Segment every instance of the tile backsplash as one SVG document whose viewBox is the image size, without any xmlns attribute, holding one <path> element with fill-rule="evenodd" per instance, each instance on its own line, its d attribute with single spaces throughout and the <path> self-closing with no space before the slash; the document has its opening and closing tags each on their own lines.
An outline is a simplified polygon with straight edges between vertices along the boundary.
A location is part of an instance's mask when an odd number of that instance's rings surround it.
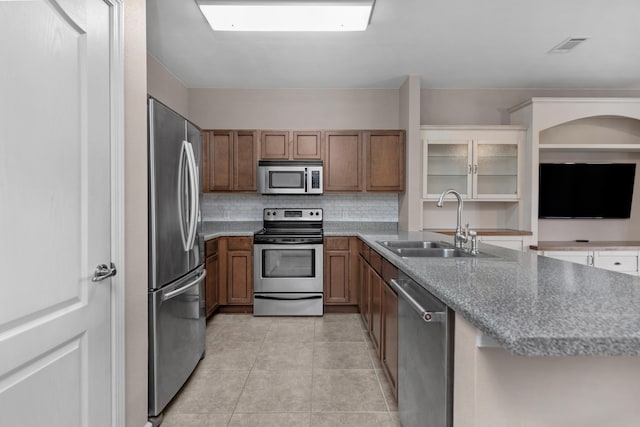
<svg viewBox="0 0 640 427">
<path fill-rule="evenodd" d="M 204 221 L 262 221 L 263 208 L 323 208 L 324 221 L 375 221 L 398 222 L 398 196 L 394 194 L 350 194 L 311 196 L 266 196 L 255 194 L 203 194 L 202 201 L 202 213 Z"/>
</svg>

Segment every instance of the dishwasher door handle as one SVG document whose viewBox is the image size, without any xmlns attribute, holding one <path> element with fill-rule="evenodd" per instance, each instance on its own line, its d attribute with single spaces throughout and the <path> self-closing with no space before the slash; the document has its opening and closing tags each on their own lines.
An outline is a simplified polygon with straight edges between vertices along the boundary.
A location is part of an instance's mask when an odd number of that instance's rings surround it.
<svg viewBox="0 0 640 427">
<path fill-rule="evenodd" d="M 403 298 L 407 301 L 412 308 L 418 313 L 423 321 L 430 323 L 442 323 L 446 321 L 446 312 L 438 312 L 428 311 L 417 302 L 395 279 L 391 279 L 390 282 L 391 287 Z"/>
</svg>

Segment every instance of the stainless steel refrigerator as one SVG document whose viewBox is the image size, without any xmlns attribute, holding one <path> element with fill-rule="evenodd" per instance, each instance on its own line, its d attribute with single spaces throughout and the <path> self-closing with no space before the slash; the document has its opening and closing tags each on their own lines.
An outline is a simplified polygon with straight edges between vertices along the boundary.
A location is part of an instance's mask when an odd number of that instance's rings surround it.
<svg viewBox="0 0 640 427">
<path fill-rule="evenodd" d="M 199 166 L 202 150 L 200 133 L 197 127 L 155 99 L 149 98 L 148 104 L 149 160 L 149 291 L 148 295 L 149 335 L 149 417 L 157 417 L 186 381 L 204 354 L 205 342 L 204 280 L 206 272 L 203 265 L 204 247 L 200 209 L 200 197 L 201 191 Z"/>
</svg>

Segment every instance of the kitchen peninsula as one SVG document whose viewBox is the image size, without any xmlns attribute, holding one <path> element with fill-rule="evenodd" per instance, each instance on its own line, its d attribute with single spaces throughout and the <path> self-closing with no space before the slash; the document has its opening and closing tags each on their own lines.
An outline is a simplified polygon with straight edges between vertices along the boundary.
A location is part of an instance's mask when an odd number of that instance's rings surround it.
<svg viewBox="0 0 640 427">
<path fill-rule="evenodd" d="M 454 426 L 564 426 L 639 425 L 640 413 L 635 397 L 640 394 L 640 294 L 640 278 L 539 256 L 534 252 L 519 252 L 480 243 L 480 251 L 494 256 L 483 258 L 401 258 L 377 242 L 381 240 L 413 240 L 450 241 L 450 237 L 435 233 L 347 229 L 327 230 L 327 235 L 356 235 L 370 247 L 455 311 L 454 366 Z M 256 227 L 231 230 L 229 225 L 217 229 L 209 224 L 207 238 L 255 231 Z"/>
</svg>

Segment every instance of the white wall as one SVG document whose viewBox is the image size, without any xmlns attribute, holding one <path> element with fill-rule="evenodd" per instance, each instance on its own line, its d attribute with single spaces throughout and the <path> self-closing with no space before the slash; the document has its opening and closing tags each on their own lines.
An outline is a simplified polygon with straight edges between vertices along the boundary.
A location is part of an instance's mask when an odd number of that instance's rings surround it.
<svg viewBox="0 0 640 427">
<path fill-rule="evenodd" d="M 405 151 L 405 192 L 399 196 L 399 228 L 403 230 L 422 230 L 421 204 L 422 180 L 420 179 L 422 168 L 422 145 L 420 135 L 420 76 L 410 76 L 400 88 L 400 104 L 399 119 L 401 127 L 406 130 Z"/>
<path fill-rule="evenodd" d="M 146 18 L 145 0 L 128 0 L 124 2 L 125 86 L 125 250 L 126 262 L 124 274 L 126 283 L 125 307 L 126 327 L 126 426 L 139 427 L 145 425 L 147 418 L 147 269 L 148 262 L 147 253 L 147 112 Z"/>
<path fill-rule="evenodd" d="M 200 127 L 204 129 L 399 129 L 399 98 L 397 89 L 280 89 L 266 90 L 244 89 L 213 89 L 191 88 L 189 92 L 189 118 Z"/>
<path fill-rule="evenodd" d="M 640 90 L 572 89 L 421 89 L 421 125 L 489 125 L 510 124 L 508 109 L 533 97 L 640 97 Z"/>
<path fill-rule="evenodd" d="M 184 117 L 188 118 L 188 110 L 189 106 L 188 99 L 189 93 L 187 88 L 162 64 L 157 59 L 151 55 L 147 53 L 147 91 L 149 95 L 155 98 Z"/>
</svg>

